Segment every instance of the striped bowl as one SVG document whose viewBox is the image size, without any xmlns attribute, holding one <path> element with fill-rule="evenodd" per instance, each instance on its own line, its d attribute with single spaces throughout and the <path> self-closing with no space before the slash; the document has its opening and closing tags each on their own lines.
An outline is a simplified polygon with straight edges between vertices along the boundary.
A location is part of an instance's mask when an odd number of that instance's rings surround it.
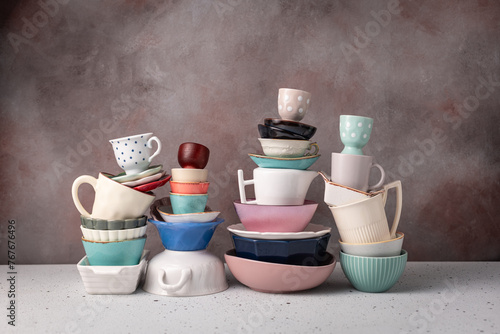
<svg viewBox="0 0 500 334">
<path fill-rule="evenodd" d="M 370 257 L 351 255 L 340 251 L 340 259 L 342 270 L 350 282 L 357 290 L 365 292 L 383 292 L 389 290 L 398 280 L 402 274 L 406 265 L 408 255 L 406 251 L 402 249 L 401 255 L 388 257 Z"/>
</svg>

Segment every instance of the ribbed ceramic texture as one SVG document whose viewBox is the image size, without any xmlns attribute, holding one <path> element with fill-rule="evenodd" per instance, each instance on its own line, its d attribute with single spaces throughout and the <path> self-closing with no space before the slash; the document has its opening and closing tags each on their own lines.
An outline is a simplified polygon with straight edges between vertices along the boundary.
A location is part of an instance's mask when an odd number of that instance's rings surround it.
<svg viewBox="0 0 500 334">
<path fill-rule="evenodd" d="M 342 240 L 349 243 L 370 243 L 383 241 L 391 239 L 387 225 L 385 221 L 381 222 L 377 221 L 369 225 L 366 225 L 360 228 L 355 228 L 349 229 L 341 228 L 337 223 L 337 227 Z"/>
<path fill-rule="evenodd" d="M 107 220 L 82 216 L 80 216 L 81 220 L 81 225 L 88 229 L 105 230 L 111 230 L 130 229 L 145 226 L 147 218 L 148 217 L 144 216 L 137 218 L 122 220 Z"/>
<path fill-rule="evenodd" d="M 407 252 L 403 249 L 401 255 L 393 257 L 365 257 L 350 255 L 340 251 L 340 259 L 342 270 L 352 285 L 358 290 L 365 292 L 383 292 L 389 290 L 398 280 L 402 274 L 406 265 L 407 259 Z"/>
<path fill-rule="evenodd" d="M 88 229 L 82 226 L 81 226 L 82 233 L 85 239 L 93 241 L 118 241 L 135 239 L 144 236 L 146 232 L 147 225 L 139 227 L 130 229 L 112 230 L 104 230 Z"/>
</svg>

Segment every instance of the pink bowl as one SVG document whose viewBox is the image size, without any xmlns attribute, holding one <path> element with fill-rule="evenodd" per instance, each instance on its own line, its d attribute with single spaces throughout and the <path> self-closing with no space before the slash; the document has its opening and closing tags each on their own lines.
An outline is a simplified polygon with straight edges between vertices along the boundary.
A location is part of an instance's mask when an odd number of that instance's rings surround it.
<svg viewBox="0 0 500 334">
<path fill-rule="evenodd" d="M 256 291 L 274 293 L 283 293 L 310 289 L 318 286 L 324 282 L 332 273 L 336 264 L 336 259 L 332 256 L 330 264 L 320 266 L 305 266 L 281 264 L 253 260 L 237 257 L 233 249 L 225 253 L 225 260 L 233 276 L 241 283 Z"/>
<path fill-rule="evenodd" d="M 311 220 L 318 206 L 317 202 L 306 200 L 303 205 L 292 205 L 288 206 L 274 205 L 266 205 L 242 204 L 240 200 L 235 200 L 234 205 L 241 222 L 248 231 L 265 232 L 300 232 L 304 230 Z"/>
<path fill-rule="evenodd" d="M 208 192 L 209 182 L 188 182 L 170 181 L 171 192 L 175 193 L 186 194 L 205 194 Z"/>
</svg>

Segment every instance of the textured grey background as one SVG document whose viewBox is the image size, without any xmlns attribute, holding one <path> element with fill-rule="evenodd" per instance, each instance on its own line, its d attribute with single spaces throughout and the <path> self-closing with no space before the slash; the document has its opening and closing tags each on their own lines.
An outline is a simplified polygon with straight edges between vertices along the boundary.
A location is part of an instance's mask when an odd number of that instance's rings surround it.
<svg viewBox="0 0 500 334">
<path fill-rule="evenodd" d="M 163 151 L 155 160 L 167 169 L 178 166 L 176 157 L 178 145 L 188 140 L 202 143 L 211 148 L 209 206 L 221 211 L 226 222 L 218 228 L 208 249 L 219 255 L 232 246 L 226 226 L 239 222 L 231 202 L 238 197 L 236 170 L 242 168 L 249 179 L 254 165 L 246 154 L 259 152 L 257 124 L 267 117 L 278 117 L 276 100 L 279 87 L 300 88 L 312 92 L 312 107 L 303 122 L 318 126 L 316 137 L 322 156 L 311 169 L 330 171 L 330 152 L 341 152 L 337 121 L 342 113 L 374 117 L 374 130 L 365 151 L 387 170 L 390 180 L 400 179 L 403 184 L 403 211 L 400 230 L 406 233 L 405 246 L 412 260 L 500 260 L 499 226 L 500 132 L 500 4 L 495 1 L 401 1 L 287 1 L 214 0 L 210 1 L 68 1 L 43 0 L 2 3 L 0 86 L 1 172 L 0 215 L 1 249 L 0 263 L 6 263 L 6 227 L 9 219 L 16 219 L 17 263 L 76 263 L 84 254 L 79 226 L 79 215 L 69 194 L 74 178 L 84 174 L 96 176 L 100 170 L 119 174 L 108 139 L 151 131 L 163 141 Z M 312 222 L 334 227 L 329 249 L 338 253 L 337 232 L 330 212 L 323 200 L 324 183 L 318 176 L 312 184 L 307 197 L 320 203 Z M 163 249 L 154 227 L 149 226 L 147 247 L 155 253 Z M 80 190 L 88 208 L 93 199 L 90 187 Z M 157 198 L 168 196 L 169 186 L 156 190 Z M 388 212 L 393 210 L 394 200 L 388 200 Z"/>
</svg>

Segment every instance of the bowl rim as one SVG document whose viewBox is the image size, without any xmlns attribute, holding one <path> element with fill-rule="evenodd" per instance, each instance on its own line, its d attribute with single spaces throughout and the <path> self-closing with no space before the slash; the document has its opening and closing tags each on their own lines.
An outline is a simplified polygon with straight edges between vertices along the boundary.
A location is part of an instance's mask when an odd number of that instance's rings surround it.
<svg viewBox="0 0 500 334">
<path fill-rule="evenodd" d="M 302 127 L 307 127 L 313 129 L 311 128 L 316 128 L 316 127 L 299 121 L 287 120 L 280 118 L 264 118 L 264 122 L 263 125 L 269 125 L 265 123 L 268 119 L 271 123 L 275 124 L 274 121 L 274 120 L 278 120 L 279 121 L 278 124 L 281 123 L 283 123 L 283 125 L 286 125 L 286 123 L 293 123 L 294 125 L 296 124 Z M 274 125 L 270 125 L 273 126 L 277 127 Z"/>
<path fill-rule="evenodd" d="M 160 223 L 158 224 L 162 225 L 174 225 L 186 227 L 195 226 L 193 225 L 200 226 L 205 226 L 207 227 L 216 226 L 221 223 L 225 221 L 223 218 L 218 217 L 213 220 L 214 221 L 199 223 L 201 222 L 172 222 L 160 221 L 150 218 L 148 218 L 148 222 L 152 224 Z"/>
<path fill-rule="evenodd" d="M 408 253 L 406 250 L 402 249 L 401 250 L 401 255 L 382 257 L 365 256 L 355 255 L 350 254 L 343 252 L 345 251 L 340 250 L 339 254 L 339 258 L 341 256 L 353 257 L 358 258 L 369 259 L 372 261 L 380 261 L 385 259 L 398 258 L 407 257 Z"/>
<path fill-rule="evenodd" d="M 275 266 L 286 268 L 307 268 L 307 270 L 322 269 L 332 266 L 336 265 L 337 261 L 336 257 L 333 253 L 327 252 L 326 253 L 331 256 L 332 261 L 327 264 L 315 266 L 305 266 L 301 265 L 283 264 L 279 263 L 269 262 L 254 260 L 236 256 L 236 252 L 234 248 L 228 250 L 224 253 L 224 257 L 228 257 L 235 258 L 244 262 L 249 262 L 258 264 L 266 266 L 270 266 L 277 267 Z"/>
<path fill-rule="evenodd" d="M 144 235 L 144 236 L 137 238 L 124 240 L 112 241 L 97 241 L 85 239 L 82 235 L 81 239 L 82 241 L 90 243 L 96 243 L 105 244 L 114 243 L 125 242 L 129 242 L 136 241 L 142 239 L 146 239 L 148 235 Z"/>
<path fill-rule="evenodd" d="M 163 206 L 159 206 L 157 207 L 157 211 L 164 214 L 168 216 L 183 217 L 185 217 L 193 215 L 197 215 L 212 214 L 216 213 L 220 214 L 222 212 L 218 211 L 208 211 L 192 213 L 180 214 L 169 213 L 161 210 L 161 208 L 167 207 L 167 208 L 172 206 L 164 205 Z"/>
<path fill-rule="evenodd" d="M 278 160 L 285 161 L 298 161 L 310 159 L 318 158 L 321 156 L 320 154 L 308 156 L 296 157 L 289 158 L 281 157 L 275 157 L 263 155 L 248 153 L 248 154 L 251 158 L 254 157 L 260 159 Z"/>
<path fill-rule="evenodd" d="M 191 194 L 177 193 L 169 192 L 170 195 L 179 196 L 201 196 L 205 197 L 209 195 L 207 193 L 203 194 Z"/>
<path fill-rule="evenodd" d="M 268 138 L 256 138 L 262 143 L 264 143 L 270 141 L 281 141 L 281 143 L 284 143 L 285 141 L 290 142 L 296 142 L 294 143 L 300 142 L 298 143 L 302 142 L 317 143 L 310 140 L 311 139 L 307 140 L 287 139 Z"/>
<path fill-rule="evenodd" d="M 260 207 L 261 209 L 270 208 L 282 207 L 286 208 L 295 207 L 299 208 L 301 207 L 314 205 L 318 206 L 319 204 L 318 202 L 311 200 L 304 199 L 304 204 L 300 205 L 265 205 L 257 206 L 254 204 L 241 203 L 241 199 L 233 200 L 233 204 L 236 205 L 246 206 L 250 206 L 253 208 Z M 256 199 L 255 198 L 247 198 L 247 201 L 251 201 Z"/>
<path fill-rule="evenodd" d="M 189 184 L 200 185 L 210 184 L 210 182 L 206 181 L 194 182 L 196 181 L 174 181 L 170 180 L 169 182 L 171 183 L 178 184 L 184 184 L 182 185 Z"/>
<path fill-rule="evenodd" d="M 399 231 L 395 233 L 397 237 L 392 239 L 377 242 L 367 243 L 350 243 L 341 241 L 341 238 L 338 239 L 338 240 L 340 244 L 349 245 L 354 245 L 358 246 L 367 245 L 365 246 L 372 245 L 383 244 L 385 243 L 397 241 L 404 238 L 404 233 Z"/>
</svg>

